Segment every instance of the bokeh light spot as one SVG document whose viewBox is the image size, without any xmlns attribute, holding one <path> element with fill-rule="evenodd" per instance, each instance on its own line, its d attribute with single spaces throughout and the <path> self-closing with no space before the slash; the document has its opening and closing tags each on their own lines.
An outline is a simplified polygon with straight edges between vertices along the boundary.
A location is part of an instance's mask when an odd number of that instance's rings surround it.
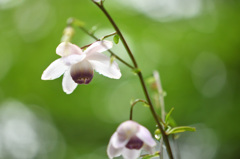
<svg viewBox="0 0 240 159">
<path fill-rule="evenodd" d="M 194 62 L 192 69 L 192 76 L 194 84 L 198 91 L 202 93 L 204 96 L 209 97 L 213 97 L 220 93 L 226 82 L 226 78 L 227 74 L 225 66 L 221 59 L 219 57 L 212 53 L 203 53 L 198 56 Z"/>
</svg>

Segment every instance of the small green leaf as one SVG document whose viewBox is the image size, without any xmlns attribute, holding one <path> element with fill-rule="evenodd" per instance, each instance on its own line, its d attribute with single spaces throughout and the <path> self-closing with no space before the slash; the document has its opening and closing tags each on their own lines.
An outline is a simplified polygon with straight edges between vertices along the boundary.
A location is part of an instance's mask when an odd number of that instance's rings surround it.
<svg viewBox="0 0 240 159">
<path fill-rule="evenodd" d="M 175 108 L 171 108 L 171 109 L 167 114 L 165 118 L 165 123 L 168 123 L 170 115 L 171 115 L 174 109 Z"/>
<path fill-rule="evenodd" d="M 151 154 L 145 155 L 141 158 L 143 159 L 150 159 L 154 157 L 158 157 L 159 156 L 159 152 L 154 153 L 156 154 L 150 155 Z"/>
<path fill-rule="evenodd" d="M 119 43 L 119 35 L 117 33 L 113 38 L 114 43 L 117 44 Z"/>
<path fill-rule="evenodd" d="M 183 132 L 188 131 L 192 131 L 192 132 L 196 131 L 196 128 L 187 126 L 182 126 L 178 127 L 175 127 L 171 129 L 166 132 L 167 135 L 172 134 L 174 134 Z"/>
<path fill-rule="evenodd" d="M 167 122 L 166 124 L 172 127 L 176 127 L 177 125 L 174 119 L 170 116 L 168 120 L 168 124 Z"/>
</svg>

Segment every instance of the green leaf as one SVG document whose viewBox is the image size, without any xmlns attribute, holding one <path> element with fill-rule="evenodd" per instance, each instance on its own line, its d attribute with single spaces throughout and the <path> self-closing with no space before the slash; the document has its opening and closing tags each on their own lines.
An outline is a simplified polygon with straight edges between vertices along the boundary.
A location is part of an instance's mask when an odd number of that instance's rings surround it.
<svg viewBox="0 0 240 159">
<path fill-rule="evenodd" d="M 192 131 L 192 132 L 196 131 L 196 128 L 187 126 L 182 126 L 178 127 L 175 127 L 171 129 L 166 132 L 167 135 L 172 134 L 174 134 L 183 132 L 188 131 Z"/>
<path fill-rule="evenodd" d="M 168 124 L 167 122 L 166 124 L 172 127 L 176 127 L 177 125 L 174 119 L 170 116 L 168 120 Z"/>
<path fill-rule="evenodd" d="M 156 154 L 150 155 L 146 155 L 141 158 L 143 159 L 150 159 L 154 157 L 158 157 L 159 156 L 159 152 L 154 153 Z"/>
<path fill-rule="evenodd" d="M 119 43 L 119 35 L 117 33 L 113 38 L 114 43 L 117 44 Z"/>
<path fill-rule="evenodd" d="M 171 109 L 167 114 L 165 118 L 165 123 L 168 123 L 170 115 L 171 115 L 174 109 L 175 108 L 171 108 Z"/>
</svg>

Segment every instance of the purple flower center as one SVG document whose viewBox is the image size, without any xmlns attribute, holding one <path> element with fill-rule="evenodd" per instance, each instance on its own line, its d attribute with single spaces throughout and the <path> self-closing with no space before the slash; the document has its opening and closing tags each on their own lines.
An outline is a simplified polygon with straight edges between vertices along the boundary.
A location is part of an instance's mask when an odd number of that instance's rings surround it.
<svg viewBox="0 0 240 159">
<path fill-rule="evenodd" d="M 73 81 L 79 84 L 89 84 L 91 81 L 93 77 L 93 74 L 87 73 L 86 74 L 84 73 L 78 72 L 80 73 L 72 75 L 72 79 L 75 80 Z"/>
<path fill-rule="evenodd" d="M 93 69 L 89 62 L 85 61 L 84 62 L 80 62 L 76 64 L 71 67 L 71 76 L 75 83 L 82 84 L 89 84 L 91 81 L 93 77 Z"/>
<path fill-rule="evenodd" d="M 133 136 L 135 137 L 132 137 L 129 141 L 126 146 L 128 149 L 134 149 L 139 150 L 143 145 L 143 141 L 138 138 L 139 137 Z"/>
</svg>

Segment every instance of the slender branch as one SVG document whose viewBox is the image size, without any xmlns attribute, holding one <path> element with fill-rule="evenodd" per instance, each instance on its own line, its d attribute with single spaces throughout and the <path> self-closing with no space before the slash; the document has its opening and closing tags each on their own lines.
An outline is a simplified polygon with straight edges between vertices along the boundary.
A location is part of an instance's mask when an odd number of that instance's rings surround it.
<svg viewBox="0 0 240 159">
<path fill-rule="evenodd" d="M 163 91 L 162 87 L 161 80 L 159 73 L 156 71 L 153 72 L 153 76 L 154 76 L 157 87 L 158 94 L 160 103 L 161 111 L 161 116 L 163 121 L 165 121 L 165 115 L 166 115 L 165 111 L 165 107 L 164 98 Z"/>
<path fill-rule="evenodd" d="M 91 44 L 92 46 L 92 43 L 81 47 L 81 49 L 84 49 L 90 46 Z"/>
<path fill-rule="evenodd" d="M 130 116 L 130 120 L 132 120 L 133 112 L 133 108 L 137 103 L 141 102 L 146 104 L 149 105 L 145 100 L 138 99 L 134 101 L 131 105 Z"/>
<path fill-rule="evenodd" d="M 129 64 L 121 58 L 114 53 L 113 51 L 109 50 L 108 51 L 109 53 L 121 62 L 127 66 L 132 69 L 134 69 L 134 67 L 133 66 Z M 91 33 L 83 27 L 79 26 L 80 29 L 88 35 L 94 39 L 98 41 L 101 39 L 98 39 L 95 35 Z"/>
<path fill-rule="evenodd" d="M 117 34 L 116 33 L 115 31 L 114 33 L 113 33 L 106 35 L 96 41 L 104 40 L 104 39 Z M 87 45 L 86 45 L 80 48 L 83 49 L 84 49 L 90 46 L 92 43 Z"/>
<path fill-rule="evenodd" d="M 101 39 L 102 40 L 106 38 L 110 37 L 117 34 L 118 33 L 114 32 L 113 33 L 106 35 L 99 39 Z"/>
<path fill-rule="evenodd" d="M 170 145 L 168 138 L 168 137 L 165 132 L 162 126 L 159 121 L 158 117 L 155 111 L 147 90 L 146 85 L 143 78 L 141 71 L 140 70 L 137 74 L 140 80 L 144 93 L 148 103 L 149 103 L 150 109 L 153 116 L 162 134 L 163 138 L 164 141 L 167 149 L 168 154 L 170 159 L 173 159 L 173 157 Z M 103 12 L 106 16 L 116 31 L 120 38 L 124 46 L 132 61 L 135 67 L 135 69 L 138 69 L 138 66 L 136 61 L 127 43 L 120 30 L 110 15 L 103 6 L 93 1 Z"/>
<path fill-rule="evenodd" d="M 158 95 L 158 99 L 160 103 L 161 113 L 162 121 L 165 122 L 165 113 L 166 115 L 165 110 L 164 98 L 163 91 L 161 81 L 159 73 L 156 70 L 155 72 L 154 70 L 153 75 L 155 79 L 155 82 L 157 86 Z M 163 138 L 161 138 L 160 143 L 160 159 L 163 159 Z"/>
<path fill-rule="evenodd" d="M 173 157 L 170 145 L 168 138 L 168 137 L 165 132 L 163 128 L 158 119 L 158 117 L 154 109 L 153 105 L 149 96 L 149 94 L 146 87 L 143 77 L 141 72 L 139 72 L 138 75 L 140 79 L 145 95 L 150 106 L 150 109 L 155 120 L 162 134 L 163 139 L 165 143 L 169 157 L 171 159 L 173 159 Z"/>
<path fill-rule="evenodd" d="M 120 30 L 116 24 L 113 20 L 112 17 L 111 17 L 103 6 L 104 5 L 100 5 L 99 3 L 93 1 L 103 12 L 111 23 L 116 31 L 120 38 L 123 43 L 124 46 L 127 51 L 127 52 L 129 55 L 136 69 L 137 68 L 138 68 L 137 62 L 136 61 L 132 53 L 132 52 L 129 47 L 125 39 Z"/>
</svg>

